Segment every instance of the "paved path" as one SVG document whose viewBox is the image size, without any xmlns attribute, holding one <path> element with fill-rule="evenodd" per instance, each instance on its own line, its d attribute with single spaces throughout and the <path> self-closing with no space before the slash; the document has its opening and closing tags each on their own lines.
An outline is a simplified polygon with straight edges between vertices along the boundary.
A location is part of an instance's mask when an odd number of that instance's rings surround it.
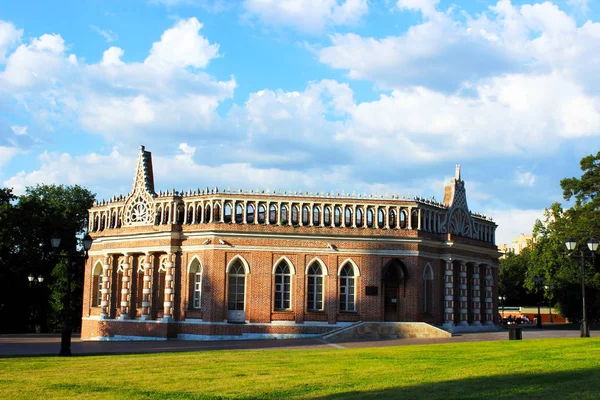
<svg viewBox="0 0 600 400">
<path fill-rule="evenodd" d="M 161 341 L 113 342 L 92 342 L 82 341 L 75 335 L 72 341 L 72 355 L 152 353 L 165 352 L 199 351 L 222 350 L 301 349 L 329 349 L 362 348 L 427 344 L 504 340 L 508 340 L 508 330 L 499 332 L 471 333 L 456 335 L 450 338 L 436 339 L 402 339 L 363 341 L 329 342 L 319 338 L 305 339 L 218 341 L 179 341 L 175 340 Z M 60 335 L 40 334 L 27 334 L 23 335 L 0 335 L 0 357 L 18 356 L 56 355 L 60 348 Z M 523 340 L 546 338 L 574 338 L 579 337 L 579 330 L 545 330 L 525 329 L 523 333 Z"/>
</svg>

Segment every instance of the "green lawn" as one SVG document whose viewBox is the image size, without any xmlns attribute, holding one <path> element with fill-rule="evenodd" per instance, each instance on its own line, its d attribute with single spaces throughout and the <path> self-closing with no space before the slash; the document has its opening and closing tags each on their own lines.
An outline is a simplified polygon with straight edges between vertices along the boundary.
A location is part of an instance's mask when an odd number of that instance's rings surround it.
<svg viewBox="0 0 600 400">
<path fill-rule="evenodd" d="M 321 398 L 468 399 L 521 398 L 544 399 L 600 399 L 600 338 L 586 339 L 547 339 L 539 340 L 481 342 L 363 349 L 299 350 L 220 351 L 110 356 L 6 358 L 0 360 L 0 398 L 25 398 L 31 400 L 58 398 L 106 399 L 267 398 L 279 399 L 294 398 Z"/>
</svg>

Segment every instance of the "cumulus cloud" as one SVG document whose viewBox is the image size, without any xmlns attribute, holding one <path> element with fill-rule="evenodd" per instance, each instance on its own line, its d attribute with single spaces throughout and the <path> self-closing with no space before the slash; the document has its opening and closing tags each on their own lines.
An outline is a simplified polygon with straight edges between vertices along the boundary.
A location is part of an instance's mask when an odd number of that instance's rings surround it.
<svg viewBox="0 0 600 400">
<path fill-rule="evenodd" d="M 4 62 L 7 51 L 11 48 L 16 45 L 20 42 L 23 31 L 22 29 L 18 29 L 11 23 L 0 20 L 0 64 Z"/>
<path fill-rule="evenodd" d="M 509 208 L 507 209 L 493 209 L 483 211 L 487 215 L 493 216 L 495 224 L 498 224 L 498 228 L 496 232 L 496 244 L 511 244 L 513 238 L 518 238 L 520 233 L 531 234 L 533 229 L 534 224 L 537 219 L 543 219 L 544 213 L 544 209 L 527 209 Z"/>
<path fill-rule="evenodd" d="M 219 56 L 217 44 L 212 44 L 199 33 L 203 25 L 195 18 L 179 21 L 171 28 L 165 31 L 159 40 L 153 44 L 148 56 L 143 62 L 123 62 L 124 49 L 112 46 L 105 51 L 100 62 L 95 64 L 81 63 L 74 54 L 67 54 L 65 42 L 59 34 L 45 34 L 20 46 L 8 56 L 5 69 L 0 72 L 0 94 L 17 100 L 42 124 L 53 125 L 73 116 L 86 131 L 99 134 L 113 141 L 128 142 L 138 142 L 144 137 L 153 137 L 160 141 L 160 136 L 170 134 L 174 126 L 179 132 L 196 134 L 207 131 L 216 117 L 216 109 L 222 100 L 232 97 L 237 82 L 233 77 L 228 81 L 218 81 L 203 71 L 211 60 Z"/>
<path fill-rule="evenodd" d="M 287 0 L 283 1 L 275 0 L 245 0 L 243 6 L 249 18 L 258 20 L 267 26 L 288 27 L 306 33 L 319 33 L 328 26 L 350 25 L 358 23 L 362 17 L 368 13 L 368 0 Z"/>
<path fill-rule="evenodd" d="M 411 26 L 406 33 L 383 38 L 365 37 L 354 34 L 335 34 L 331 36 L 331 44 L 315 51 L 321 62 L 337 69 L 345 70 L 350 78 L 372 80 L 383 88 L 390 89 L 414 86 L 422 86 L 446 92 L 459 90 L 464 83 L 508 73 L 535 73 L 542 74 L 558 70 L 568 79 L 574 79 L 595 92 L 600 91 L 600 78 L 593 71 L 600 61 L 600 23 L 589 21 L 578 27 L 574 18 L 552 3 L 514 5 L 508 0 L 501 0 L 484 13 L 472 16 L 465 12 L 458 14 L 453 7 L 446 11 L 438 10 L 437 1 L 429 0 L 399 0 L 397 6 L 402 10 L 420 11 L 424 20 L 419 24 Z"/>
</svg>

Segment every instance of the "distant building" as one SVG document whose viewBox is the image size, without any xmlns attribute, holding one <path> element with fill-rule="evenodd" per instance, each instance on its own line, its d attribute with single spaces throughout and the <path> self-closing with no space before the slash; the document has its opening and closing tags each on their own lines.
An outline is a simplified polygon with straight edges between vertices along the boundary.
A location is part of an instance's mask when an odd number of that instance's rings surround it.
<svg viewBox="0 0 600 400">
<path fill-rule="evenodd" d="M 132 194 L 96 203 L 89 211 L 89 230 L 94 240 L 86 266 L 81 337 L 85 340 L 130 339 L 200 339 L 230 337 L 290 337 L 319 334 L 359 321 L 418 321 L 447 327 L 492 325 L 497 317 L 497 297 L 498 252 L 494 241 L 496 225 L 490 218 L 471 212 L 468 207 L 464 182 L 457 167 L 456 176 L 446 189 L 444 203 L 431 199 L 331 193 L 207 189 L 203 190 L 155 192 L 151 155 L 141 147 Z"/>
<path fill-rule="evenodd" d="M 498 245 L 498 250 L 503 254 L 500 258 L 505 258 L 507 253 L 510 252 L 516 255 L 520 254 L 525 247 L 530 247 L 535 241 L 533 235 L 528 235 L 521 233 L 518 238 L 514 238 L 512 241 L 511 246 L 504 244 Z"/>
</svg>

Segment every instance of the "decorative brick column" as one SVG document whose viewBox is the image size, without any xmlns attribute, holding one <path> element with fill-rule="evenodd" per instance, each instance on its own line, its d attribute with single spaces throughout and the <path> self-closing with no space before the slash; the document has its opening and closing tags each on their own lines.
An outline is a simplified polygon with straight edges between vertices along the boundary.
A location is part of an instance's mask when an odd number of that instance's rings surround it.
<svg viewBox="0 0 600 400">
<path fill-rule="evenodd" d="M 174 263 L 173 261 L 176 255 L 172 253 L 167 253 L 167 260 L 165 264 L 166 269 L 165 274 L 165 287 L 163 309 L 163 321 L 169 321 L 173 319 L 173 312 L 174 290 Z"/>
<path fill-rule="evenodd" d="M 454 328 L 454 267 L 451 259 L 445 261 L 445 286 L 444 303 L 445 307 L 444 312 L 444 328 L 449 331 L 452 332 Z"/>
<path fill-rule="evenodd" d="M 109 312 L 108 308 L 110 299 L 110 269 L 112 260 L 110 256 L 106 255 L 102 266 L 103 270 L 102 275 L 102 287 L 101 308 L 100 317 L 104 319 L 108 318 Z"/>
<path fill-rule="evenodd" d="M 131 271 L 129 260 L 129 256 L 126 252 L 124 255 L 124 261 L 122 265 L 123 272 L 122 281 L 120 309 L 120 319 L 128 319 L 130 310 L 130 303 Z"/>
<path fill-rule="evenodd" d="M 468 326 L 468 300 L 467 277 L 467 266 L 466 262 L 462 261 L 460 262 L 459 279 L 459 291 L 460 313 L 460 326 Z"/>
<path fill-rule="evenodd" d="M 479 264 L 474 264 L 473 268 L 472 281 L 472 326 L 481 326 L 481 315 L 480 311 L 481 307 L 480 300 L 480 280 L 479 276 L 480 268 Z"/>
<path fill-rule="evenodd" d="M 152 258 L 151 253 L 146 254 L 143 266 L 144 268 L 144 274 L 143 281 L 144 285 L 143 289 L 142 312 L 141 319 L 144 320 L 150 319 L 151 315 L 152 285 L 152 267 L 151 260 Z"/>
<path fill-rule="evenodd" d="M 493 316 L 493 287 L 492 289 L 493 284 L 492 267 L 489 265 L 485 265 L 485 283 L 486 281 L 485 290 L 485 310 L 486 314 L 485 323 L 487 325 L 494 325 Z"/>
</svg>

